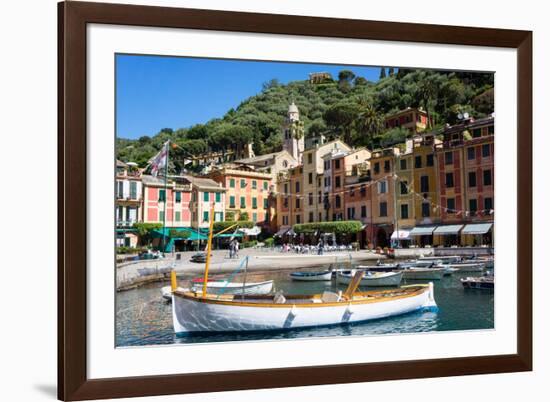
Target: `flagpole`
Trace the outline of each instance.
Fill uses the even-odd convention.
[[[165,253],[166,239],[166,225],[167,203],[167,197],[168,199],[167,186],[168,167],[169,159],[169,145],[170,141],[168,140],[165,145],[166,147],[166,160],[165,164],[164,187],[164,195],[165,193],[164,202],[163,227],[162,232],[163,233],[162,240],[162,253]]]

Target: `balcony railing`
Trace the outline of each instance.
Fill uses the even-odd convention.
[[[117,200],[122,201],[134,201],[139,202],[143,198],[139,197],[135,196],[135,197],[130,196],[126,196],[119,194],[117,194],[116,197]]]
[[[116,226],[119,227],[131,227],[136,223],[139,221],[137,219],[129,220],[123,220],[117,219],[116,222]]]

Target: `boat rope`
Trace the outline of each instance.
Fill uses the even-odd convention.
[[[248,257],[244,257],[241,261],[239,265],[237,267],[229,276],[225,281],[225,285],[224,286],[219,292],[216,298],[218,300],[220,296],[224,294],[227,288],[227,285],[232,281],[236,274],[242,270],[244,264]]]

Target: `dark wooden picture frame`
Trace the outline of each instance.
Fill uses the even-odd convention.
[[[532,370],[532,32],[509,30],[293,16],[96,3],[67,2],[58,4],[58,256],[58,398],[64,400],[76,400],[204,392],[402,379],[525,371]],[[86,26],[90,23],[280,34],[497,47],[517,49],[517,137],[517,175],[523,191],[517,193],[518,262],[517,271],[517,354],[506,355],[322,366],[119,378],[87,379],[86,303],[87,236],[86,145]]]

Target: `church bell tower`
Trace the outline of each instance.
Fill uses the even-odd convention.
[[[288,113],[283,125],[283,149],[287,151],[300,163],[302,163],[302,156],[304,149],[304,127],[303,123],[300,119],[298,108],[293,101],[288,110]]]

